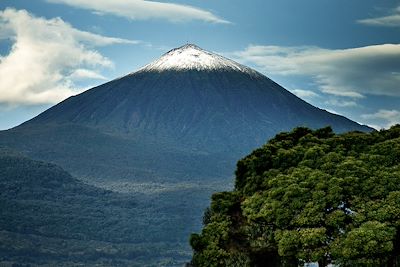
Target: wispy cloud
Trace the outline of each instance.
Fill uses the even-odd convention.
[[[257,65],[265,73],[285,76],[292,75],[302,75],[311,78],[322,92],[331,95],[356,99],[362,98],[367,94],[373,95],[400,96],[399,84],[400,84],[400,44],[383,44],[356,48],[342,49],[325,49],[311,46],[291,47],[250,45],[244,50],[231,53],[231,56],[244,63],[249,63]]]
[[[390,15],[372,18],[358,20],[357,22],[363,24],[372,26],[376,26],[395,27],[400,26],[400,7],[398,7],[392,11]]]
[[[365,114],[361,116],[362,118],[367,120],[371,122],[371,124],[375,123],[376,121],[380,122],[382,120],[386,121],[386,125],[380,126],[377,128],[388,128],[393,125],[400,123],[400,110],[390,110],[382,109],[377,112],[372,114]]]
[[[90,10],[98,14],[110,14],[134,20],[163,19],[173,22],[182,22],[194,20],[199,20],[212,23],[230,23],[230,22],[221,18],[209,11],[192,6],[172,3],[140,0],[91,0],[47,0],[47,2],[64,4],[79,8]]]
[[[11,51],[6,55],[0,56],[0,103],[15,104],[32,104],[55,103],[80,91],[75,85],[76,80],[93,79],[101,79],[105,78],[99,73],[101,68],[108,68],[113,66],[113,62],[94,49],[95,47],[116,44],[136,44],[138,41],[107,37],[76,29],[59,18],[50,19],[38,18],[24,10],[17,10],[9,8],[0,12],[0,38],[8,38],[12,43]]]
[[[321,97],[316,93],[314,91],[301,89],[290,89],[288,90],[297,96],[303,99],[308,100],[310,100]]]

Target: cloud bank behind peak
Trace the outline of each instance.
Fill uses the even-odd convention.
[[[328,94],[345,97],[358,98],[363,98],[365,94],[374,95],[380,95],[400,97],[400,44],[381,44],[376,45],[344,49],[325,49],[318,47],[310,46],[288,47],[283,46],[251,45],[244,50],[231,53],[233,57],[242,62],[254,64],[266,73],[285,76],[292,75],[301,75],[310,77],[318,86],[321,91]]]

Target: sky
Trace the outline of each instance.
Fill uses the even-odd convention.
[[[189,0],[162,1],[128,0],[0,0],[0,130],[14,127],[70,96],[132,72],[156,59],[169,50],[191,42],[205,49],[223,55],[257,70],[280,84],[288,90],[315,106],[347,117],[357,122],[379,129],[400,123],[400,1],[388,0],[278,0]]]

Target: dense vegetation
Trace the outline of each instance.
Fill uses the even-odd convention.
[[[163,206],[155,205],[159,200],[143,194],[123,194],[101,189],[82,183],[56,165],[33,160],[12,151],[0,149],[0,266],[15,266],[11,264],[27,264],[51,266],[145,266],[157,264],[167,266],[183,264],[190,258],[189,248],[184,245],[190,230],[193,216],[182,218],[182,212],[188,215],[188,210],[193,209],[192,205],[182,206],[176,211],[173,201],[188,192],[183,189],[181,194],[160,192],[157,197],[164,201]],[[179,217],[185,223],[177,226],[175,222]],[[151,216],[157,212],[157,217]]]
[[[235,188],[232,192],[222,192],[213,195],[211,205],[204,214],[204,227],[201,234],[193,234],[190,239],[194,254],[192,261],[193,266],[297,266],[309,262],[318,262],[320,266],[326,266],[330,263],[341,266],[399,266],[400,262],[400,124],[388,130],[369,133],[354,132],[338,135],[334,134],[329,127],[313,131],[306,128],[296,128],[292,132],[279,134],[265,145],[241,160],[237,164]]]

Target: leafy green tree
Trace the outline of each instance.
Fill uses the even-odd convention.
[[[400,124],[388,130],[369,133],[353,132],[339,135],[335,135],[329,127],[313,131],[306,128],[296,128],[292,132],[279,134],[265,145],[239,161],[237,165],[235,188],[232,192],[224,192],[213,195],[210,209],[207,212],[207,223],[200,234],[192,235],[191,244],[194,251],[193,264],[198,266],[297,266],[310,262],[318,262],[320,266],[327,266],[330,262],[340,266],[399,266],[400,260]]]

